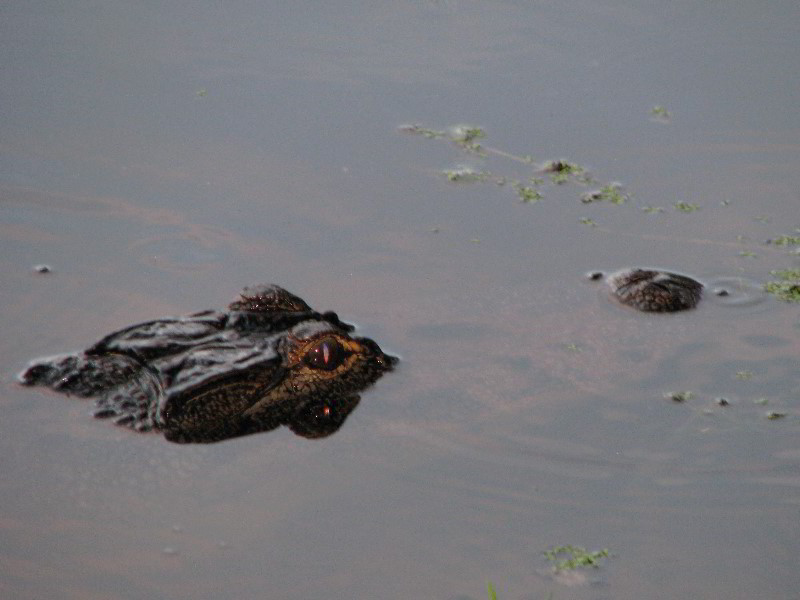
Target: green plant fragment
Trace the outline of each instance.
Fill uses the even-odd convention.
[[[786,281],[800,281],[800,269],[786,269],[784,270],[772,270],[770,273],[774,276]]]
[[[661,119],[667,120],[671,117],[671,113],[663,106],[657,105],[652,108],[650,112],[651,116]]]
[[[487,581],[487,588],[488,596],[489,600],[497,600],[497,597],[495,589],[491,581]]]
[[[559,173],[554,173],[550,175],[551,182],[555,184],[560,185],[564,184],[568,182],[570,178],[570,174],[563,172],[557,172]]]
[[[431,129],[423,127],[420,125],[415,124],[413,125],[405,125],[398,127],[399,131],[422,136],[429,139],[437,139],[446,137],[446,132]]]
[[[547,173],[557,173],[576,174],[581,173],[585,170],[581,166],[562,159],[554,160],[547,161],[541,165],[539,171]]]
[[[767,241],[770,244],[783,247],[787,247],[800,245],[800,236],[782,235],[778,237]]]
[[[583,547],[568,545],[553,548],[548,550],[543,553],[548,560],[554,563],[553,568],[557,571],[572,570],[583,567],[600,568],[599,559],[608,557],[610,553],[608,549],[604,549],[597,551],[589,552]]]
[[[694,212],[700,209],[700,206],[690,203],[679,201],[674,204],[675,209],[681,212],[688,213]]]
[[[783,301],[793,303],[800,303],[800,281],[773,281],[765,284],[764,289],[766,292],[771,294]]]
[[[443,170],[441,174],[445,175],[450,182],[465,183],[483,182],[490,178],[490,174],[482,171],[475,171],[469,168],[458,168],[460,169]]]
[[[683,403],[693,398],[693,392],[689,391],[681,391],[677,392],[667,392],[663,394],[664,398],[672,401],[678,403]]]
[[[459,125],[452,128],[451,138],[456,142],[469,143],[486,137],[485,131],[479,127],[464,125]]]
[[[786,302],[800,303],[800,269],[787,269],[783,270],[774,270],[770,273],[779,279],[778,281],[772,281],[765,284],[764,287],[765,291]]]
[[[774,411],[768,411],[765,416],[769,420],[777,420],[785,417],[787,413],[783,413]]]
[[[519,197],[523,203],[534,203],[539,201],[543,197],[541,193],[537,190],[531,187],[519,184],[515,184],[515,189]]]
[[[616,183],[611,183],[598,190],[583,193],[580,198],[583,203],[608,202],[612,204],[619,205],[626,203],[629,199],[629,195],[625,194],[622,190],[621,185]]]

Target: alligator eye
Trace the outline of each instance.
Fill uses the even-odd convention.
[[[336,369],[343,361],[346,355],[346,352],[339,342],[332,338],[325,338],[314,345],[305,355],[303,359],[304,363],[311,368],[330,371]]]

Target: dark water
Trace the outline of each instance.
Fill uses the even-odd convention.
[[[500,598],[800,598],[799,309],[756,292],[773,270],[800,266],[791,249],[762,243],[800,228],[799,12],[796,3],[471,2],[443,1],[391,3],[249,3],[5,2],[0,10],[0,220],[2,420],[0,443],[0,596],[11,598],[484,598],[486,581],[494,581]],[[88,418],[89,404],[17,386],[13,377],[30,358],[85,347],[109,331],[140,320],[224,306],[244,284],[278,282],[321,310],[335,310],[404,361],[370,391],[336,436],[317,442],[284,431],[207,446],[177,447],[156,436],[137,435]],[[726,299],[709,295],[696,311],[671,316],[645,315],[614,305],[584,273],[635,265],[660,266],[746,290]],[[445,142],[396,132],[407,122],[440,129],[463,122],[486,128],[485,147],[538,160],[565,158],[590,168],[597,186],[541,184],[542,201],[523,205],[510,184],[451,184],[437,172],[464,164],[512,179],[530,177],[532,168],[495,152],[482,159]],[[554,579],[541,552],[562,543],[612,551],[600,568]],[[580,193],[619,180],[632,196],[625,205],[581,204]],[[668,391],[694,392],[684,404],[663,399]],[[650,118],[656,104],[671,111],[669,123]],[[674,209],[676,201],[701,207],[690,214]]]

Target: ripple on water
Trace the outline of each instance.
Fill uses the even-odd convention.
[[[716,276],[706,279],[691,277],[703,284],[704,291],[701,303],[708,301],[717,305],[742,308],[752,307],[760,305],[766,300],[767,296],[762,284],[744,277],[726,276]],[[584,275],[588,281],[597,282],[613,277],[617,272],[607,275],[605,271],[590,271]],[[600,287],[600,293],[608,297],[613,297],[613,293],[609,293],[608,287]],[[650,270],[661,271],[657,269],[647,269]]]
[[[762,304],[767,297],[762,285],[749,279],[741,277],[722,276],[708,279],[704,282],[709,292],[706,297],[716,304],[734,307],[750,307]]]

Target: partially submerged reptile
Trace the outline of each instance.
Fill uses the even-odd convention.
[[[95,415],[139,431],[159,430],[172,442],[212,442],[274,429],[283,424],[304,437],[324,437],[336,431],[359,402],[359,393],[395,366],[397,358],[387,355],[370,339],[351,336],[354,326],[341,321],[334,312],[315,312],[302,299],[273,284],[245,288],[238,299],[230,304],[227,311],[206,311],[180,318],[165,318],[134,325],[110,334],[83,352],[36,360],[19,376],[22,384],[46,386],[58,392],[83,397],[97,397]]]
[[[305,437],[324,437],[336,431],[359,402],[359,393],[395,366],[397,359],[385,354],[373,340],[350,336],[354,326],[342,322],[334,312],[315,312],[302,299],[273,284],[245,288],[239,298],[230,304],[227,311],[206,311],[180,318],[167,318],[137,324],[108,335],[85,351],[38,360],[19,376],[22,384],[46,386],[64,394],[97,398],[95,415],[139,431],[159,430],[173,442],[211,442],[273,429],[283,424]],[[665,271],[635,268],[620,270],[604,278],[616,300],[644,312],[672,312],[694,308],[701,299],[704,285],[689,277]],[[591,279],[602,279],[603,273],[593,273]]]
[[[619,270],[607,276],[606,281],[613,295],[619,302],[644,312],[673,312],[695,308],[701,299],[704,285],[688,276],[665,271],[636,268]],[[602,273],[595,273],[590,276],[596,280],[602,277]]]

